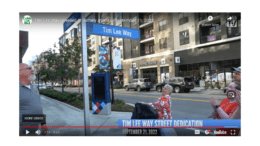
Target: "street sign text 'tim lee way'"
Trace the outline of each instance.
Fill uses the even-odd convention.
[[[87,22],[87,35],[97,35],[113,37],[120,38],[124,38],[131,39],[140,40],[140,31],[137,29],[128,28],[124,27],[119,27],[115,26],[107,25],[96,23],[91,23]]]

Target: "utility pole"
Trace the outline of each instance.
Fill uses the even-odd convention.
[[[112,96],[112,105],[114,103],[114,99],[113,84],[113,64],[112,60],[113,62],[112,57],[112,39],[113,38],[109,37],[109,41],[110,53],[110,72],[111,80],[110,78],[111,82],[110,80],[111,84]]]

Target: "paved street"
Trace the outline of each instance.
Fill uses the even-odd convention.
[[[208,117],[210,117],[213,111],[211,106],[209,102],[209,97],[214,97],[220,101],[221,101],[226,97],[222,90],[211,90],[209,91],[192,91],[188,93],[172,93],[171,96],[171,100],[172,104],[171,108],[172,112],[172,115],[174,119],[211,119]],[[143,91],[139,92],[132,90],[126,91],[123,89],[116,89],[116,91],[114,91],[114,95],[115,99],[122,99],[127,103],[133,105],[138,102],[143,102],[148,103],[155,102],[161,95],[161,93],[154,90],[148,91]],[[192,128],[188,129],[175,129],[178,135],[194,135],[194,130],[195,129]],[[78,89],[63,89],[67,92],[78,92]],[[205,135],[204,133],[205,129],[200,129],[202,134],[200,135]],[[61,91],[61,88],[55,88],[55,90]],[[83,89],[80,89],[81,93],[83,93]],[[90,86],[89,91],[91,94],[91,88]]]
[[[211,92],[207,91],[196,92],[184,93],[172,93],[171,98],[172,105],[171,109],[173,114],[173,117],[177,119],[206,119],[210,116],[212,112],[212,108],[210,104],[209,103],[209,99],[210,97],[214,97],[222,101],[225,97],[224,93],[221,91],[217,90],[216,92],[212,91]],[[121,99],[125,101],[125,102],[133,105],[138,102],[142,102],[149,103],[155,102],[161,95],[162,94],[154,90],[148,91],[143,91],[139,92],[132,90],[126,91],[123,89],[116,89],[116,91],[114,91],[114,95],[115,99]],[[64,91],[69,92],[78,92],[78,89],[64,89]],[[55,90],[61,91],[61,88],[55,88]],[[89,93],[91,93],[91,88],[89,88]],[[83,93],[83,89],[80,89],[81,93]]]

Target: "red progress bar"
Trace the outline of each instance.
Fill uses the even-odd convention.
[[[129,127],[123,126],[21,126],[24,128],[226,128],[223,126],[194,126],[190,127],[184,126],[167,126],[153,127],[149,127],[133,126]]]

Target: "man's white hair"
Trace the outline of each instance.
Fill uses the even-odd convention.
[[[173,87],[171,85],[167,84],[163,87],[166,88],[167,88],[167,89],[170,93],[170,95],[173,91]]]

